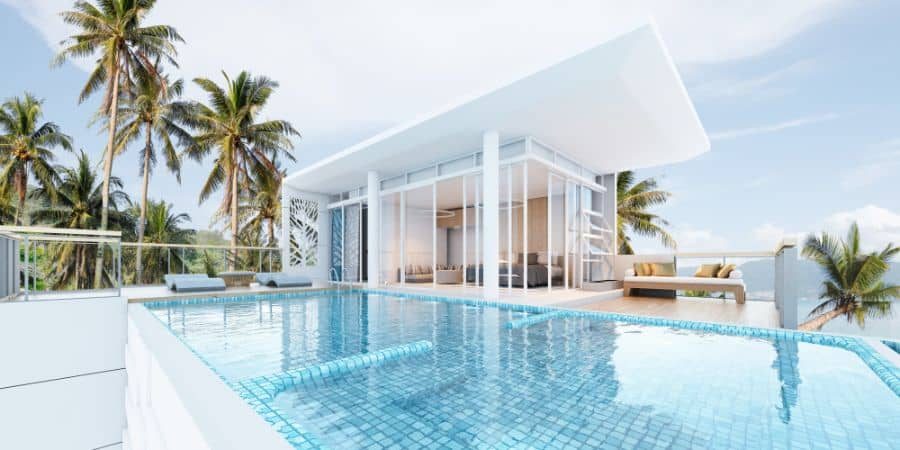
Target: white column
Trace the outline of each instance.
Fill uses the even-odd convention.
[[[483,295],[486,300],[499,300],[498,276],[499,272],[498,256],[499,250],[499,136],[496,131],[486,131],[483,136],[483,163],[482,167],[483,171],[482,181],[483,185],[482,193],[483,203],[483,223],[482,246],[484,274],[483,287]]]
[[[380,230],[381,226],[380,213],[380,180],[377,172],[369,170],[367,187],[368,211],[367,236],[368,234],[367,250],[368,280],[367,285],[371,288],[375,288],[379,285],[380,269],[380,243],[381,237]]]

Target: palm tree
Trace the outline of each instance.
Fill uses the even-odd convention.
[[[58,175],[52,165],[54,159],[53,148],[58,146],[71,151],[71,138],[60,132],[59,127],[53,122],[40,123],[42,115],[42,101],[26,93],[23,98],[16,97],[5,102],[0,109],[0,128],[3,133],[0,137],[0,186],[7,191],[14,191],[18,198],[18,203],[15,211],[14,224],[24,224],[26,200],[29,176],[33,176],[41,187],[46,190],[52,199],[55,195],[55,186],[58,181]]]
[[[174,58],[177,53],[174,43],[184,41],[173,27],[165,25],[143,26],[142,21],[155,4],[157,0],[97,0],[96,5],[88,1],[76,1],[72,10],[60,13],[65,22],[78,28],[79,32],[63,42],[64,48],[53,62],[58,65],[68,58],[76,58],[98,56],[96,64],[79,96],[80,103],[105,86],[105,91],[99,114],[106,116],[108,128],[108,139],[104,159],[102,198],[102,208],[99,226],[101,230],[107,230],[109,219],[110,189],[120,95],[120,85],[124,83],[124,93],[129,91],[132,69],[141,66],[150,72],[154,71],[150,60],[163,58],[177,68]],[[99,285],[103,258],[102,251],[97,253],[95,283]]]
[[[238,203],[240,190],[251,182],[251,173],[256,166],[276,171],[273,161],[281,154],[293,161],[291,136],[300,136],[288,121],[282,120],[257,121],[257,117],[278,84],[267,77],[254,77],[244,70],[233,80],[223,73],[226,82],[222,88],[209,79],[198,78],[193,81],[209,95],[209,106],[201,103],[194,104],[191,126],[198,130],[194,144],[187,149],[187,154],[199,161],[215,149],[217,153],[212,170],[200,192],[200,202],[204,201],[222,186],[225,190],[219,211],[223,216],[227,210],[230,214],[231,247],[237,247],[239,228]]]
[[[281,190],[282,180],[286,174],[276,159],[274,162],[275,170],[269,170],[259,165],[255,167],[252,174],[253,178],[247,191],[246,206],[240,209],[245,213],[244,228],[252,229],[261,231],[265,225],[267,239],[266,246],[274,246],[277,240],[275,230],[280,224],[282,204],[281,199]],[[258,235],[263,233],[257,231]]]
[[[670,224],[659,216],[648,211],[650,207],[664,204],[671,197],[671,193],[657,189],[657,183],[655,179],[649,178],[635,184],[633,171],[625,171],[617,174],[617,237],[619,254],[634,254],[628,231],[647,237],[659,238],[663,245],[670,248],[678,248],[674,238],[663,227]]]
[[[152,243],[177,244],[187,244],[192,242],[195,231],[190,229],[182,228],[184,222],[190,221],[190,215],[183,213],[174,214],[172,204],[161,201],[151,201],[146,204],[146,208],[142,207],[146,215],[145,241]],[[136,280],[139,284],[146,279],[153,280],[161,280],[163,275],[168,272],[168,265],[167,250],[159,247],[147,249],[147,261],[142,279]],[[185,266],[186,262],[182,260],[180,252],[170,252],[173,267]]]
[[[42,207],[31,214],[33,222],[60,228],[96,229],[101,219],[103,208],[102,187],[87,155],[82,150],[74,167],[58,169],[61,173],[61,181],[56,190],[56,202],[52,201],[48,190],[44,188],[35,189],[34,195],[42,201]],[[98,246],[94,247],[72,243],[54,244],[51,270],[45,272],[55,273],[51,284],[56,288],[66,287],[89,288],[88,280],[92,278],[97,267],[92,268],[88,262],[97,252]],[[133,226],[129,215],[120,211],[119,207],[127,206],[130,202],[128,196],[122,190],[122,181],[113,176],[109,183],[114,189],[110,194],[110,203],[111,209],[109,217],[112,228],[123,230]],[[113,277],[100,266],[101,278],[105,273],[108,284],[113,285]]]
[[[167,77],[163,75],[157,62],[154,69],[155,75],[141,68],[136,69],[135,85],[132,96],[120,110],[122,124],[117,137],[116,153],[123,152],[128,144],[143,137],[144,143],[140,159],[143,180],[139,216],[137,223],[137,243],[143,243],[145,226],[147,215],[149,178],[157,160],[154,137],[161,145],[167,168],[174,174],[180,184],[181,161],[173,141],[177,142],[179,146],[187,146],[191,141],[191,136],[181,125],[187,114],[187,109],[183,103],[176,101],[183,91],[183,83],[180,79],[170,83]],[[142,280],[142,245],[137,247],[136,270],[138,281]]]
[[[881,279],[889,269],[891,259],[900,252],[900,248],[890,243],[880,252],[863,253],[860,244],[860,234],[857,224],[853,223],[848,232],[846,242],[824,232],[819,236],[812,235],[806,239],[802,253],[804,257],[808,258],[819,264],[826,274],[826,279],[823,283],[823,290],[819,298],[823,301],[810,312],[811,319],[798,327],[804,330],[817,330],[833,319],[843,315],[849,321],[855,320],[860,327],[864,327],[866,318],[884,317],[891,314],[891,301],[900,297],[900,285],[888,285]]]

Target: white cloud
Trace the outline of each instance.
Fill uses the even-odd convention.
[[[868,250],[883,249],[889,242],[900,246],[900,213],[874,205],[868,205],[855,210],[838,212],[826,217],[823,224],[825,230],[843,237],[852,222],[856,221],[859,227],[863,246]]]
[[[765,223],[751,230],[753,237],[763,249],[774,249],[784,238],[795,238],[797,242],[801,242],[806,234],[805,232],[790,232],[779,226],[769,223]]]
[[[677,227],[672,232],[678,244],[678,252],[707,252],[705,251],[716,252],[728,249],[728,240],[707,229],[697,229],[689,226]]]
[[[669,229],[670,234],[674,237],[678,245],[677,252],[718,252],[728,250],[729,242],[726,238],[717,234],[711,230],[707,229],[696,228],[688,224],[683,225],[677,225]],[[641,254],[663,254],[670,253],[674,250],[663,247],[657,239],[652,239],[634,235],[632,243],[636,253]]]
[[[785,121],[773,124],[715,132],[708,133],[711,140],[725,140],[754,135],[771,133],[802,126],[814,124],[835,119],[839,117],[836,113],[828,113],[820,115],[805,117]]]
[[[772,50],[812,26],[836,15],[848,1],[844,0],[766,0],[747,5],[740,2],[645,0],[631,2],[603,1],[552,2],[509,0],[490,2],[467,0],[447,3],[412,1],[323,1],[233,0],[180,1],[161,0],[147,22],[174,24],[188,42],[180,48],[183,77],[207,76],[218,79],[221,68],[231,73],[245,68],[268,75],[281,82],[281,91],[274,97],[268,114],[288,117],[304,132],[303,146],[313,145],[313,151],[334,150],[349,143],[348,130],[366,130],[405,120],[470,93],[487,88],[602,41],[612,31],[653,16],[676,61],[683,67],[742,59]],[[17,8],[54,46],[72,31],[56,14],[72,6],[71,0],[0,0]],[[188,95],[197,96],[200,92],[191,86]],[[92,62],[87,59],[77,63],[84,68]]]
[[[888,177],[900,174],[900,137],[882,142],[873,146],[874,154],[864,158],[862,163],[843,172],[841,176],[841,186],[848,191],[870,186]]]
[[[771,72],[755,77],[743,79],[727,79],[713,80],[692,86],[689,90],[693,98],[697,100],[711,98],[738,97],[752,95],[756,97],[777,95],[788,92],[786,88],[772,86],[785,78],[808,71],[815,63],[810,59],[804,59]]]

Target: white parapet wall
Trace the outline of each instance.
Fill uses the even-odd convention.
[[[127,427],[123,434],[124,448],[138,450],[190,449],[195,450],[264,449],[289,450],[291,446],[176,337],[148,310],[140,304],[130,304],[128,308],[127,332],[128,340],[125,361],[128,378],[126,401]]]
[[[0,303],[0,449],[121,449],[121,431],[124,426],[125,363],[124,359],[126,302],[122,297]]]

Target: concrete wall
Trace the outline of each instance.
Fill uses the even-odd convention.
[[[266,449],[289,450],[290,445],[199,359],[141,304],[131,304],[128,309],[128,341],[126,355],[128,382],[126,400],[128,427],[122,434],[125,449],[145,450],[191,449],[196,450]]]
[[[120,448],[124,420],[125,364],[124,356],[125,338],[125,300],[121,298],[96,298],[89,299],[0,303],[0,430],[0,449],[69,449]]]
[[[330,266],[331,253],[331,216],[327,209],[328,199],[327,195],[299,191],[285,185],[282,189],[282,237],[281,241],[283,266],[285,271],[292,273],[302,274],[318,280],[327,280]],[[319,210],[318,219],[318,230],[317,261],[314,265],[292,263],[290,253],[290,235],[292,231],[291,220],[291,202],[292,198],[297,198],[317,202]]]

